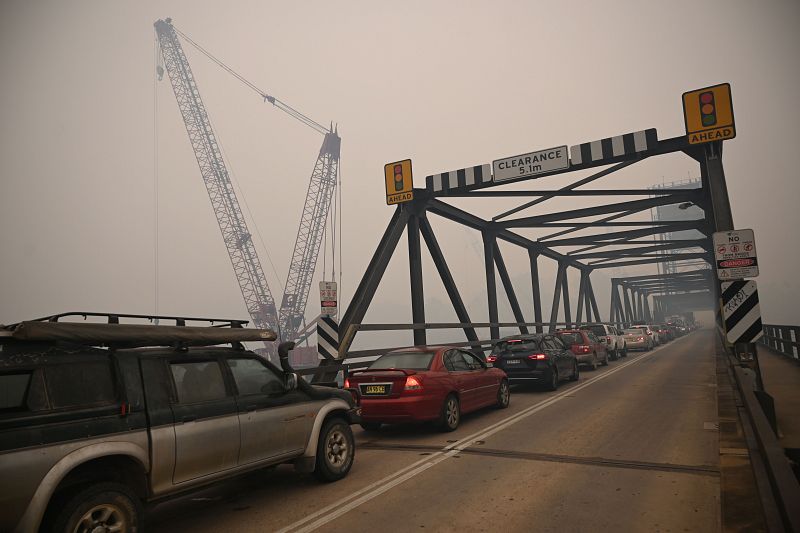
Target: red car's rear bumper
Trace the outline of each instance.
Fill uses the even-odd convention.
[[[440,415],[442,400],[425,396],[412,396],[387,399],[366,398],[362,396],[361,405],[361,418],[363,422],[401,422],[434,420]]]

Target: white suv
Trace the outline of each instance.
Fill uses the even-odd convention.
[[[588,324],[580,327],[580,329],[590,331],[605,345],[611,360],[616,360],[627,355],[627,348],[625,340],[620,331],[613,326],[604,324]]]

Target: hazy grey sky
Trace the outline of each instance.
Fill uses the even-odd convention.
[[[158,197],[158,310],[163,313],[247,317],[246,312],[168,81],[155,83],[154,20],[171,16],[176,26],[261,87],[322,123],[338,122],[342,138],[343,220],[343,300],[347,303],[393,211],[384,202],[383,164],[411,157],[418,188],[426,175],[556,145],[572,145],[655,126],[661,139],[683,134],[681,93],[721,82],[731,82],[738,136],[725,144],[724,161],[736,227],[755,229],[762,275],[758,278],[764,319],[773,323],[797,323],[800,209],[800,179],[794,160],[800,140],[797,95],[800,84],[800,5],[796,2],[715,1],[627,2],[424,1],[388,2],[205,2],[1,1],[0,8],[0,159],[2,166],[0,197],[0,323],[74,309],[155,312],[155,204]],[[271,274],[264,250],[259,249],[274,294],[281,294],[305,192],[322,137],[274,108],[187,46],[197,82],[234,174],[281,279]],[[480,236],[438,220],[434,226],[475,320],[485,320]],[[697,166],[683,155],[672,155],[639,163],[596,187],[639,187],[697,176]],[[405,238],[366,320],[410,321]],[[425,262],[429,320],[454,320],[431,263]],[[503,247],[525,310],[531,310],[526,254]],[[486,217],[516,202],[472,201],[455,204]],[[557,188],[577,178],[574,174],[527,183],[528,188]],[[548,202],[531,214],[589,205],[579,199]],[[608,314],[608,285],[599,274],[595,282],[603,316]],[[542,271],[546,306],[552,296],[553,264]],[[309,299],[309,317],[317,313],[316,284]],[[650,266],[605,275],[656,271]],[[154,176],[157,145],[158,188]],[[505,305],[500,318],[512,318]]]

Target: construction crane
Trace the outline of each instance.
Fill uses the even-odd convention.
[[[334,126],[326,128],[280,100],[264,92],[208,52],[173,26],[171,19],[167,18],[154,23],[161,54],[191,143],[244,299],[249,313],[256,327],[276,329],[281,340],[296,340],[304,319],[307,301],[338,177],[341,140]],[[325,136],[311,176],[279,312],[276,307],[234,190],[225,163],[188,61],[179,40],[179,35],[221,67],[260,95],[263,99]]]

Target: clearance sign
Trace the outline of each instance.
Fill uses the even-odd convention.
[[[386,194],[386,202],[388,206],[413,200],[413,189],[412,168],[410,158],[402,161],[386,164],[384,168],[385,172]]]
[[[686,132],[690,144],[697,144],[720,140],[733,139],[736,135],[732,104],[730,83],[722,84],[688,92],[683,94],[683,104]]]

